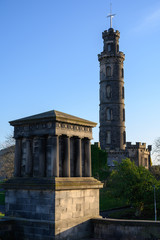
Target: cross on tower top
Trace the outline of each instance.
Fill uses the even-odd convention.
[[[110,13],[107,17],[111,18],[110,19],[110,28],[112,28],[112,18],[117,14],[112,14],[112,4],[110,4]]]

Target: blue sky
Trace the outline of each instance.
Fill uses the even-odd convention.
[[[103,50],[102,32],[109,28],[109,21],[106,17],[110,10],[110,1],[104,0],[11,0],[0,0],[0,96],[1,110],[0,133],[0,142],[5,141],[5,136],[12,131],[8,121],[54,109],[99,123],[99,65],[97,55]],[[159,59],[160,53],[160,0],[154,0],[129,1],[125,0],[112,0],[112,5],[113,13],[117,13],[113,21],[113,28],[120,31],[121,35],[120,40],[120,51],[124,52],[126,57],[124,66],[125,74],[125,88],[126,122],[127,141],[137,142],[135,141],[147,142],[147,144],[153,144],[154,139],[160,136],[160,113],[159,109],[160,101],[160,79],[159,75],[160,63]],[[98,127],[94,129],[94,141],[98,141]]]

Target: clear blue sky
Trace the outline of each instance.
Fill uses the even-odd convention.
[[[109,21],[106,17],[110,10],[110,1],[104,0],[9,0],[0,0],[0,101],[1,108],[0,135],[0,142],[4,142],[5,136],[13,130],[9,125],[8,121],[54,109],[93,121],[99,123],[99,66],[97,55],[103,50],[102,32],[109,28]],[[132,1],[124,0],[112,0],[112,5],[113,13],[117,14],[113,21],[113,28],[120,31],[121,35],[120,42],[120,50],[124,52],[126,56],[124,68],[125,70],[125,88],[126,122],[127,141],[137,142],[135,141],[147,142],[147,144],[152,144],[155,138],[160,136],[160,79],[159,75],[160,65],[160,0],[136,0]],[[98,141],[98,125],[94,132],[94,141]]]

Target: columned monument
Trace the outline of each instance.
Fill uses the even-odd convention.
[[[15,232],[17,240],[28,239],[44,239],[48,240],[55,239],[65,239],[72,240],[90,235],[91,228],[89,226],[91,218],[99,216],[99,189],[102,188],[102,183],[91,177],[91,150],[90,141],[92,138],[92,128],[96,126],[96,123],[89,121],[57,111],[51,111],[21,119],[9,122],[14,128],[14,138],[16,139],[15,164],[14,178],[7,181],[4,185],[6,192],[6,204],[5,215],[14,220],[15,224]]]

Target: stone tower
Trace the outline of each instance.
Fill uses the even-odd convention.
[[[119,51],[119,44],[120,32],[116,30],[115,32],[113,28],[109,28],[109,29],[103,32],[102,35],[104,43],[103,52],[97,56],[100,63],[100,113],[99,111],[100,119],[100,129],[99,136],[100,144],[102,149],[111,150],[124,150],[126,141],[125,122],[125,115],[124,92],[124,75],[123,62],[125,58],[124,53]]]

